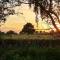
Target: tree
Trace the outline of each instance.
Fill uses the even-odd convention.
[[[18,34],[16,33],[15,32],[11,30],[6,33],[7,34]]]
[[[23,2],[24,4],[29,4],[29,7],[31,7],[32,6],[32,4],[34,5],[34,11],[36,15],[36,20],[38,20],[37,17],[40,10],[41,18],[46,18],[47,17],[47,18],[50,17],[53,26],[55,27],[55,28],[58,32],[60,32],[60,30],[58,28],[55,23],[54,19],[52,15],[55,15],[59,23],[60,23],[60,21],[58,16],[55,11],[53,10],[54,9],[52,1],[56,1],[56,0],[27,0],[28,2],[27,3],[25,2],[26,0],[11,0],[11,1],[10,0],[3,0],[3,4],[2,5],[3,7],[2,8],[3,11],[4,9],[8,9],[8,7],[7,8],[4,8],[4,2],[7,2],[10,3],[12,1],[12,5],[11,6],[13,7],[13,6],[16,6],[16,4],[15,5],[13,4],[13,1],[16,1],[17,3],[19,3],[17,4],[19,7]],[[1,13],[2,16],[3,17],[7,16],[4,13],[3,14]],[[9,13],[7,15],[9,15]],[[1,17],[0,19],[2,19]],[[5,19],[3,19],[5,21]],[[38,22],[38,21],[35,21]],[[19,5],[18,4],[19,4]],[[38,23],[37,24],[38,24]]]
[[[57,17],[59,24],[60,22],[58,15],[57,16],[56,12],[53,11],[53,8],[52,3],[53,5],[52,1],[54,0],[48,0],[50,1],[46,0],[29,0],[29,1],[31,4],[29,4],[30,8],[32,4],[33,2],[34,6],[34,11],[36,14],[37,16],[38,14],[38,12],[39,10],[42,18],[45,17],[50,17],[52,24],[59,33],[60,31],[56,25],[54,19],[52,15],[55,15]]]
[[[0,31],[0,35],[4,35],[5,33]]]
[[[24,33],[33,34],[35,31],[34,26],[30,23],[26,23],[28,24],[25,24],[21,32],[19,33]]]

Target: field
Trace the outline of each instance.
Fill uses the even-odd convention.
[[[60,40],[59,39],[60,35],[55,36],[57,35],[0,35],[1,39],[0,37],[0,60],[60,60]]]
[[[30,40],[36,40],[34,39],[41,40],[60,40],[60,34],[21,34],[15,35],[17,34],[3,34],[1,35],[0,36],[1,38],[0,39],[4,39],[4,40],[8,39],[19,40],[25,40],[23,39],[27,40],[25,39]]]

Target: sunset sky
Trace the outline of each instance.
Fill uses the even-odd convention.
[[[33,11],[33,7],[30,9],[27,4],[25,4],[27,5],[23,4],[20,6],[19,6],[12,8],[16,10],[14,11],[19,14],[13,14],[15,15],[13,15],[7,16],[7,20],[5,24],[0,27],[1,31],[8,32],[6,31],[12,30],[18,33],[20,32],[24,25],[28,22],[32,23],[34,26],[36,30],[36,28],[35,15],[35,13]],[[40,18],[39,23],[38,29],[42,29],[42,28],[46,29],[50,28],[48,24],[43,21],[43,23],[41,20]],[[19,13],[24,13],[22,14]]]

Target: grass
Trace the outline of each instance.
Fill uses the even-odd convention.
[[[4,47],[0,47],[0,60],[60,60],[60,48],[41,48],[35,45],[25,46],[27,45],[16,47],[18,46],[14,45],[16,46],[10,45],[7,47],[2,48]]]
[[[19,35],[15,35],[11,34],[13,35],[0,35],[1,39],[0,37],[0,60],[60,60],[60,40],[55,40],[57,39],[56,35],[52,36],[53,35],[25,35],[27,34],[21,35],[23,34]]]
[[[7,35],[0,35],[1,37],[1,39],[6,39],[4,40],[8,39],[12,39],[16,40],[14,39],[18,40],[22,40],[27,39],[27,40],[32,39],[33,40],[37,39],[42,40],[42,39],[46,40],[50,40],[53,39],[51,40],[60,39],[60,34],[59,36],[55,35],[45,34],[22,34],[18,35],[10,34],[12,35],[8,34],[10,35],[5,34]]]
[[[22,41],[22,40],[0,40],[0,60],[60,60],[60,48],[57,48],[58,47],[46,46],[43,43],[45,40],[43,42],[41,42],[37,40],[37,41],[34,40],[34,41],[31,42],[31,41],[29,41],[27,42],[27,41]],[[47,40],[47,41],[49,41]],[[48,43],[48,42],[47,43]]]

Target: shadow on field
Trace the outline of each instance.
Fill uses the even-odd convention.
[[[0,60],[60,60],[60,48],[57,47],[60,47],[60,40],[0,40]]]
[[[8,47],[9,45],[14,46],[20,47],[21,46],[31,46],[32,45],[41,47],[45,48],[43,47],[56,47],[54,48],[59,47],[60,47],[60,40],[27,40],[23,39],[25,40],[0,40],[0,47]]]

